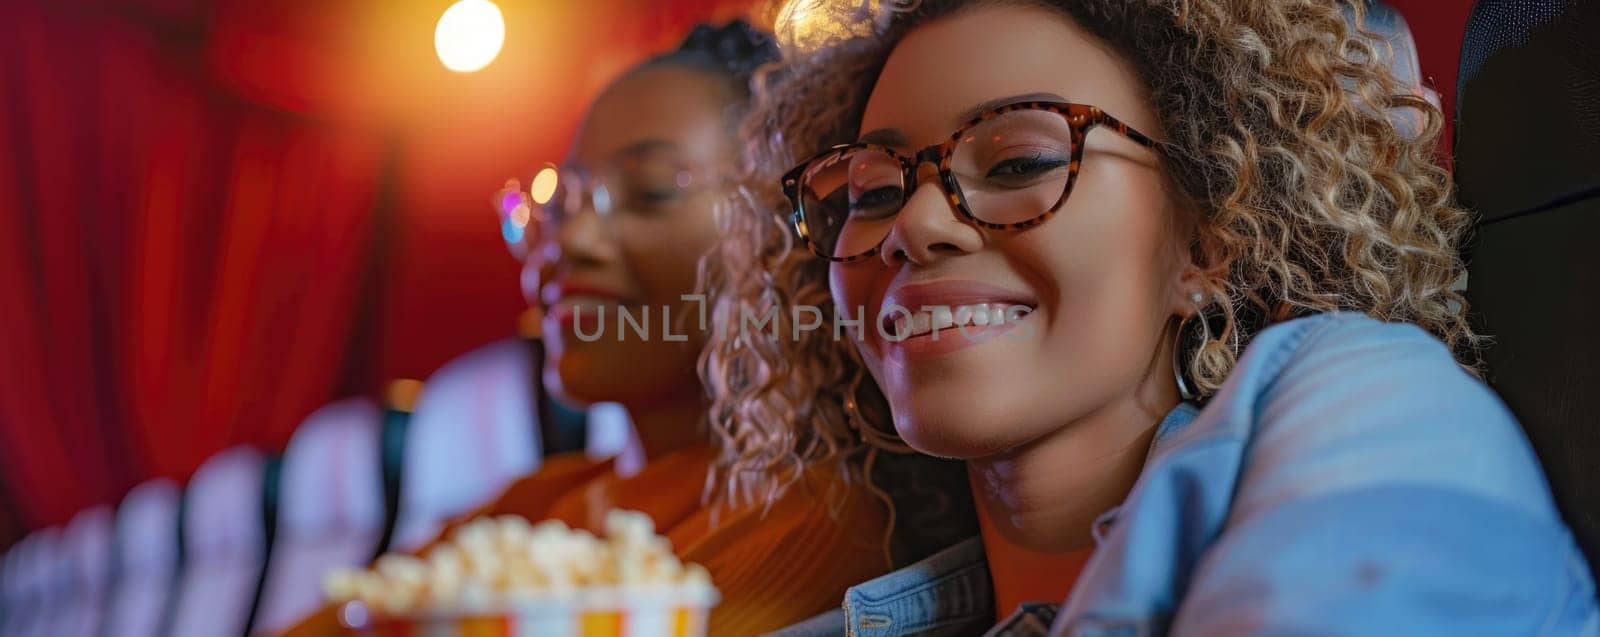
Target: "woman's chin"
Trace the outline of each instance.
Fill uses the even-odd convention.
[[[612,402],[634,405],[652,404],[700,395],[699,381],[694,369],[692,359],[678,360],[664,356],[641,357],[611,354],[592,356],[587,352],[570,352],[563,356],[548,361],[543,376],[548,390],[570,403],[585,404]]]
[[[605,402],[624,402],[629,398],[626,383],[618,382],[626,376],[611,373],[599,366],[583,364],[577,357],[567,357],[561,365],[547,367],[543,375],[546,388],[553,397],[567,405],[584,406]]]
[[[1016,447],[1021,441],[1011,439],[1016,432],[1000,427],[989,427],[982,424],[991,421],[992,415],[949,413],[923,415],[910,412],[903,417],[896,416],[896,431],[909,446],[921,453],[942,458],[961,459],[972,459],[996,455]]]

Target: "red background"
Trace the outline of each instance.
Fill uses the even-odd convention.
[[[386,378],[423,377],[455,355],[513,332],[521,304],[515,263],[505,251],[486,201],[505,179],[560,156],[587,100],[618,70],[669,45],[694,21],[740,15],[748,0],[558,2],[498,0],[508,23],[507,43],[498,60],[480,73],[455,75],[439,66],[431,46],[433,24],[451,0],[372,2],[353,0],[13,0],[0,7],[0,302],[0,546],[29,528],[65,522],[86,505],[115,502],[128,488],[152,476],[186,477],[213,452],[236,443],[280,449],[300,419],[333,398],[376,392]],[[1389,0],[1412,22],[1425,70],[1452,111],[1457,58],[1470,0]]]

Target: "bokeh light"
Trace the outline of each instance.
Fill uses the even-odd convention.
[[[530,185],[530,194],[535,204],[543,205],[549,202],[554,195],[558,185],[559,179],[558,171],[552,166],[546,166],[536,174]]]
[[[908,11],[916,8],[921,0],[855,0],[848,2],[837,0],[786,0],[780,7],[774,21],[775,36],[780,46],[786,50],[809,51],[840,41],[872,35],[881,20],[896,11]]]
[[[497,211],[501,216],[506,217],[510,216],[517,206],[522,205],[523,201],[523,195],[512,186],[508,185],[507,189],[500,195],[498,203],[496,207]]]
[[[438,22],[435,32],[435,47],[441,61],[447,69],[463,73],[480,70],[492,62],[500,51],[505,39],[505,22],[499,7],[489,0],[459,0],[445,11]]]
[[[519,243],[523,240],[525,232],[525,225],[517,225],[509,216],[501,221],[501,227],[502,237],[506,243],[511,244]]]

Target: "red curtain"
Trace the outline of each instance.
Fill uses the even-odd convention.
[[[30,523],[60,523],[84,505],[113,501],[136,480],[155,475],[184,476],[217,449],[233,443],[278,444],[297,420],[335,395],[354,323],[351,308],[363,271],[383,144],[374,133],[320,125],[289,113],[261,108],[208,89],[181,22],[150,22],[85,6],[62,9],[21,2],[5,12],[4,54],[0,56],[0,104],[5,110],[0,159],[0,307],[5,307],[0,343],[0,439],[6,460],[0,473],[17,513]]]
[[[65,522],[84,506],[114,502],[135,483],[156,475],[185,478],[214,451],[237,443],[278,450],[304,415],[334,398],[375,391],[389,377],[423,377],[453,356],[514,331],[521,304],[516,264],[506,252],[485,201],[504,179],[560,156],[588,98],[615,73],[649,52],[671,44],[689,23],[740,14],[746,1],[547,3],[501,0],[510,31],[502,57],[482,73],[448,74],[433,58],[430,29],[450,0],[381,4],[338,0],[18,0],[0,5],[0,547],[28,528]]]

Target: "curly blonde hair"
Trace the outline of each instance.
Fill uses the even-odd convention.
[[[1191,256],[1209,275],[1206,329],[1183,356],[1188,374],[1204,394],[1221,386],[1252,337],[1271,324],[1313,313],[1344,310],[1420,325],[1451,347],[1466,368],[1476,370],[1479,339],[1466,322],[1466,301],[1451,287],[1464,270],[1456,249],[1472,219],[1454,203],[1450,176],[1433,162],[1442,114],[1394,79],[1380,37],[1351,27],[1364,17],[1364,5],[1312,0],[1011,0],[1051,8],[1110,44],[1140,72],[1160,122],[1163,166],[1173,192],[1193,210]],[[885,407],[852,344],[825,330],[793,333],[788,307],[813,306],[832,313],[826,262],[809,255],[787,225],[788,207],[778,179],[794,163],[832,145],[854,141],[866,99],[889,52],[909,29],[982,3],[924,0],[910,7],[856,0],[833,10],[835,39],[805,51],[788,50],[786,59],[758,73],[756,99],[744,126],[746,160],[741,187],[724,222],[725,237],[704,274],[720,333],[702,357],[702,372],[713,397],[710,425],[723,442],[718,476],[733,500],[777,498],[804,468],[831,463],[861,481],[878,451],[907,451],[895,435],[861,422],[887,423]],[[728,329],[746,315],[761,316],[776,309],[781,339],[757,330]],[[1410,130],[1392,117],[1397,109],[1416,115],[1420,130]],[[844,404],[855,399],[866,418],[853,419]],[[813,6],[807,20],[823,19],[827,6]]]

